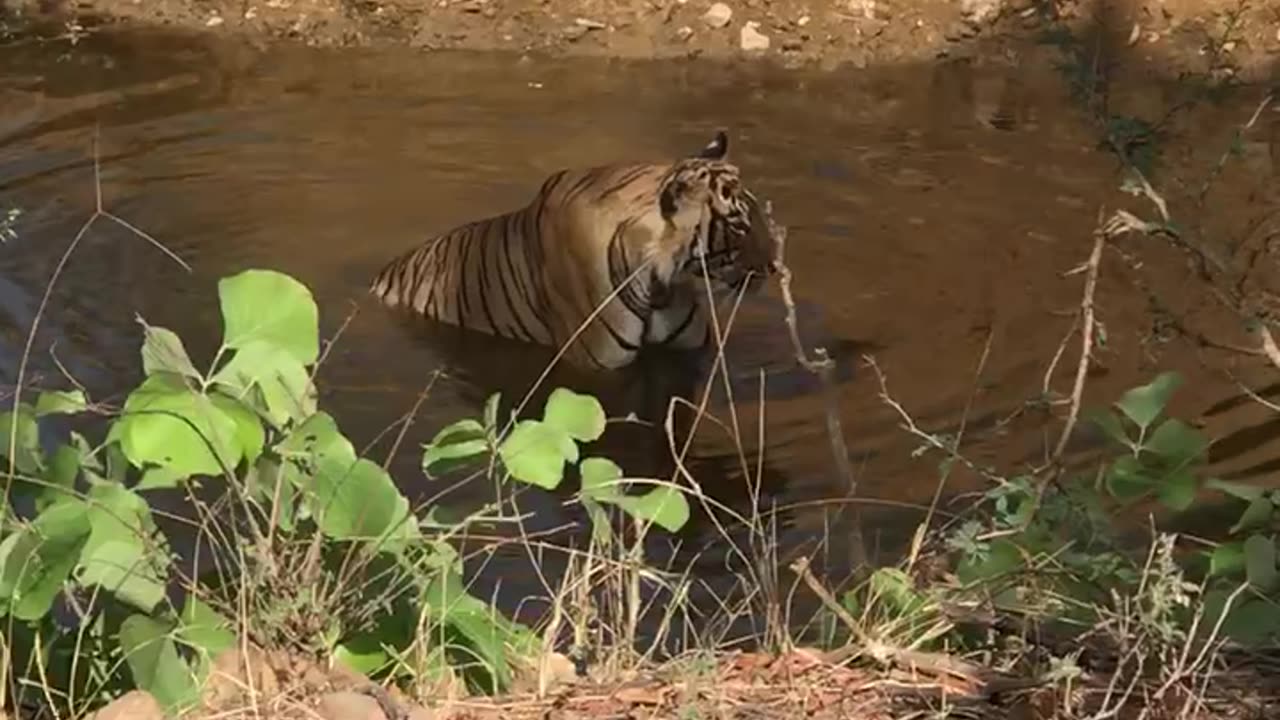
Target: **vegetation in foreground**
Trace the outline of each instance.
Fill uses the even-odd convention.
[[[78,718],[131,689],[145,690],[170,713],[228,710],[209,706],[208,681],[220,658],[256,647],[337,664],[426,702],[463,693],[499,695],[565,678],[564,638],[585,639],[600,578],[618,600],[614,611],[596,614],[615,678],[655,660],[634,644],[642,612],[668,574],[643,566],[643,534],[678,530],[690,518],[689,489],[665,482],[643,491],[607,458],[583,457],[578,444],[601,437],[606,417],[597,400],[563,388],[552,393],[539,419],[501,418],[496,395],[480,419],[464,419],[441,430],[422,454],[427,473],[473,469],[504,488],[514,483],[551,491],[574,467],[593,532],[576,587],[567,586],[540,628],[520,626],[469,592],[453,542],[473,524],[514,519],[514,501],[502,500],[460,521],[444,522],[429,508],[412,509],[382,467],[357,454],[332,417],[316,407],[313,372],[320,355],[316,305],[304,285],[273,271],[249,270],[219,283],[225,337],[208,371],[199,371],[176,333],[143,323],[142,380],[95,441],[73,431],[50,451],[41,442],[40,422],[55,415],[104,414],[78,388],[16,397],[0,423],[8,473],[0,552],[0,610],[5,618],[4,708]],[[902,566],[877,569],[837,598],[798,559],[791,568],[826,605],[813,633],[773,627],[764,652],[825,670],[828,692],[849,690],[850,665],[949,677],[958,698],[1033,687],[1052,692],[1065,717],[1092,717],[1138,699],[1203,717],[1225,663],[1280,640],[1277,498],[1273,492],[1201,477],[1208,442],[1197,430],[1164,411],[1180,379],[1163,373],[1090,417],[1110,438],[1113,450],[1093,474],[998,477],[969,514],[935,528],[926,524]],[[1157,535],[1145,549],[1122,544],[1111,519],[1128,503],[1151,498],[1178,512],[1193,507],[1205,486],[1237,497],[1242,511],[1225,540],[1191,553],[1172,535]],[[160,531],[148,494],[175,488],[189,494],[197,518],[181,520],[197,539],[190,571],[175,559],[176,538]],[[963,460],[950,439],[923,435],[947,464]],[[712,647],[687,647],[715,672],[725,672]],[[734,661],[733,673],[765,672],[773,664]],[[635,533],[615,534],[612,511],[628,517]],[[825,649],[796,654],[802,638]]]

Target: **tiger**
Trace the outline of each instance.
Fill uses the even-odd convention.
[[[771,204],[762,202],[743,184],[739,168],[728,160],[728,134],[721,129],[698,153],[672,161],[605,165],[559,171],[547,177],[532,199],[519,209],[468,223],[431,238],[387,263],[374,277],[369,291],[385,305],[423,318],[495,336],[558,348],[565,362],[580,369],[616,370],[633,362],[643,347],[654,346],[699,351],[713,340],[708,306],[721,301],[731,292],[754,293],[778,269],[775,258],[777,240]],[[711,301],[703,281],[711,281]]]

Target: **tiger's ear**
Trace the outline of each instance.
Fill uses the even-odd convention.
[[[728,139],[726,131],[722,129],[717,131],[711,142],[706,145],[699,153],[697,157],[704,159],[715,160],[726,160],[728,152]]]

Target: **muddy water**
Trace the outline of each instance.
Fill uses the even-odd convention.
[[[430,386],[391,465],[409,495],[461,510],[485,504],[494,492],[486,481],[460,485],[424,479],[416,448],[445,422],[477,413],[488,391],[519,398],[548,358],[541,350],[406,328],[366,301],[365,286],[380,264],[435,231],[523,203],[546,175],[563,166],[677,154],[700,147],[717,126],[731,127],[736,161],[792,231],[789,252],[804,337],[831,349],[840,362],[839,405],[872,540],[891,547],[910,531],[938,484],[937,456],[922,456],[861,357],[874,356],[893,398],[928,432],[954,433],[964,424],[966,454],[1003,470],[1043,457],[1061,424],[1033,405],[1080,300],[1082,276],[1065,273],[1086,259],[1099,206],[1147,208],[1119,193],[1117,169],[1048,62],[889,68],[822,76],[746,66],[531,60],[483,55],[248,50],[151,35],[90,38],[79,45],[24,43],[0,49],[0,208],[22,208],[16,237],[0,249],[0,373],[11,386],[27,330],[58,258],[95,204],[91,140],[100,131],[102,193],[107,208],[153,235],[194,268],[188,275],[153,247],[118,227],[100,224],[84,239],[56,286],[34,347],[31,375],[39,385],[60,385],[58,362],[103,401],[119,400],[138,377],[139,316],[181,332],[194,356],[207,362],[217,342],[216,279],[252,266],[279,269],[307,282],[318,298],[326,338],[345,326],[320,372],[324,402],[357,444],[384,458],[395,445],[396,423]],[[727,433],[707,423],[695,440],[687,465],[709,495],[744,514],[754,502],[778,514],[777,539],[787,553],[820,550],[833,573],[843,566],[848,534],[833,511],[849,490],[834,469],[818,386],[792,361],[776,287],[746,302],[734,322],[728,354],[745,464]],[[1097,294],[1107,340],[1090,375],[1088,402],[1104,402],[1162,369],[1177,369],[1191,378],[1175,409],[1202,422],[1219,443],[1214,468],[1225,475],[1264,484],[1280,455],[1275,417],[1243,397],[1232,376],[1274,398],[1274,374],[1254,358],[1210,357],[1172,335],[1152,310],[1151,292],[1240,345],[1248,342],[1233,318],[1216,313],[1181,255],[1147,240],[1126,246],[1138,265],[1108,254]],[[1169,157],[1186,168],[1207,168],[1257,100],[1245,94],[1181,122]],[[1274,206],[1274,151],[1266,142],[1267,114],[1241,162],[1229,166],[1220,180],[1238,210]],[[485,557],[480,587],[510,602],[545,594],[523,551],[504,545]],[[560,495],[525,494],[526,530],[562,544],[583,533],[562,527],[583,520]],[[709,584],[732,581],[726,539],[701,515],[680,540],[700,552],[697,576]],[[670,372],[615,380],[609,413],[650,415]],[[658,472],[666,447],[642,428],[619,426],[629,435],[611,447],[633,472]],[[1143,82],[1114,102],[1157,117],[1170,96],[1167,86]],[[1073,338],[1053,377],[1053,389],[1066,393],[1079,351]],[[981,480],[959,467],[947,481],[951,492],[982,487]],[[1247,218],[1225,205],[1219,227],[1239,233]],[[728,425],[731,410],[721,389],[710,407]],[[1087,454],[1093,440],[1084,432],[1072,448]],[[762,477],[758,493],[745,477]]]

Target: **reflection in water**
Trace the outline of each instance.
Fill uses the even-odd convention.
[[[160,37],[99,36],[58,62],[47,45],[0,48],[0,203],[23,208],[18,234],[0,257],[0,372],[10,385],[32,316],[58,256],[94,204],[89,139],[100,124],[103,191],[110,208],[160,239],[195,268],[191,275],[119,228],[101,224],[86,239],[52,295],[32,364],[46,384],[60,384],[56,360],[102,400],[118,400],[139,377],[137,315],[180,332],[194,357],[210,359],[219,339],[216,279],[249,267],[279,268],[309,285],[318,297],[326,337],[355,312],[320,373],[324,402],[355,442],[380,459],[397,433],[384,433],[431,387],[391,466],[398,480],[416,501],[439,496],[443,485],[422,478],[416,449],[448,421],[477,414],[488,393],[499,390],[510,408],[540,374],[551,352],[488,338],[407,326],[373,304],[364,289],[380,265],[434,232],[525,203],[544,177],[565,166],[662,157],[700,147],[713,127],[729,126],[743,173],[790,229],[789,263],[795,274],[802,334],[839,359],[842,412],[862,495],[896,503],[928,503],[938,476],[932,458],[921,459],[859,357],[873,352],[893,395],[928,432],[953,433],[967,410],[966,452],[977,461],[1003,468],[1044,454],[1046,416],[1026,404],[1042,394],[1046,367],[1069,330],[1080,278],[1062,274],[1084,259],[1098,206],[1123,204],[1114,168],[1047,63],[1005,62],[994,68],[968,61],[834,75],[811,75],[753,65],[530,61],[505,56],[279,49],[266,53]],[[713,386],[709,407],[729,427],[736,411],[744,448],[713,422],[700,425],[687,466],[708,494],[740,511],[748,506],[750,479],[760,475],[762,503],[780,510],[778,540],[785,549],[812,547],[826,537],[833,567],[846,547],[824,501],[848,494],[833,472],[817,386],[793,361],[775,288],[740,309],[726,353],[731,383]],[[1278,423],[1195,356],[1157,338],[1148,296],[1109,266],[1100,293],[1110,343],[1089,386],[1089,402],[1102,403],[1162,368],[1192,376],[1175,409],[1201,418],[1220,443],[1212,460],[1225,476],[1251,478],[1274,472]],[[660,427],[671,391],[694,396],[703,385],[668,357],[605,379],[554,373],[530,409],[558,382],[601,394],[614,418],[631,412]],[[667,442],[654,426],[619,422],[599,447],[635,475],[672,473]],[[698,571],[711,585],[732,575],[717,528],[699,520],[679,538],[702,552]],[[528,533],[581,522],[562,495],[527,494]],[[539,588],[519,582],[526,555],[508,547],[487,562],[491,576],[509,578],[499,594],[516,602]],[[910,530],[918,515],[874,506],[865,515],[886,548]],[[1182,291],[1189,275],[1173,253],[1147,259],[1145,274]],[[493,489],[479,481],[454,489],[440,501],[461,510],[487,503]],[[1275,168],[1280,116],[1270,115],[1255,155]],[[1239,118],[1236,108],[1213,115],[1219,135]],[[977,478],[956,470],[951,490],[981,486]],[[1095,441],[1083,427],[1077,449],[1087,452]]]

